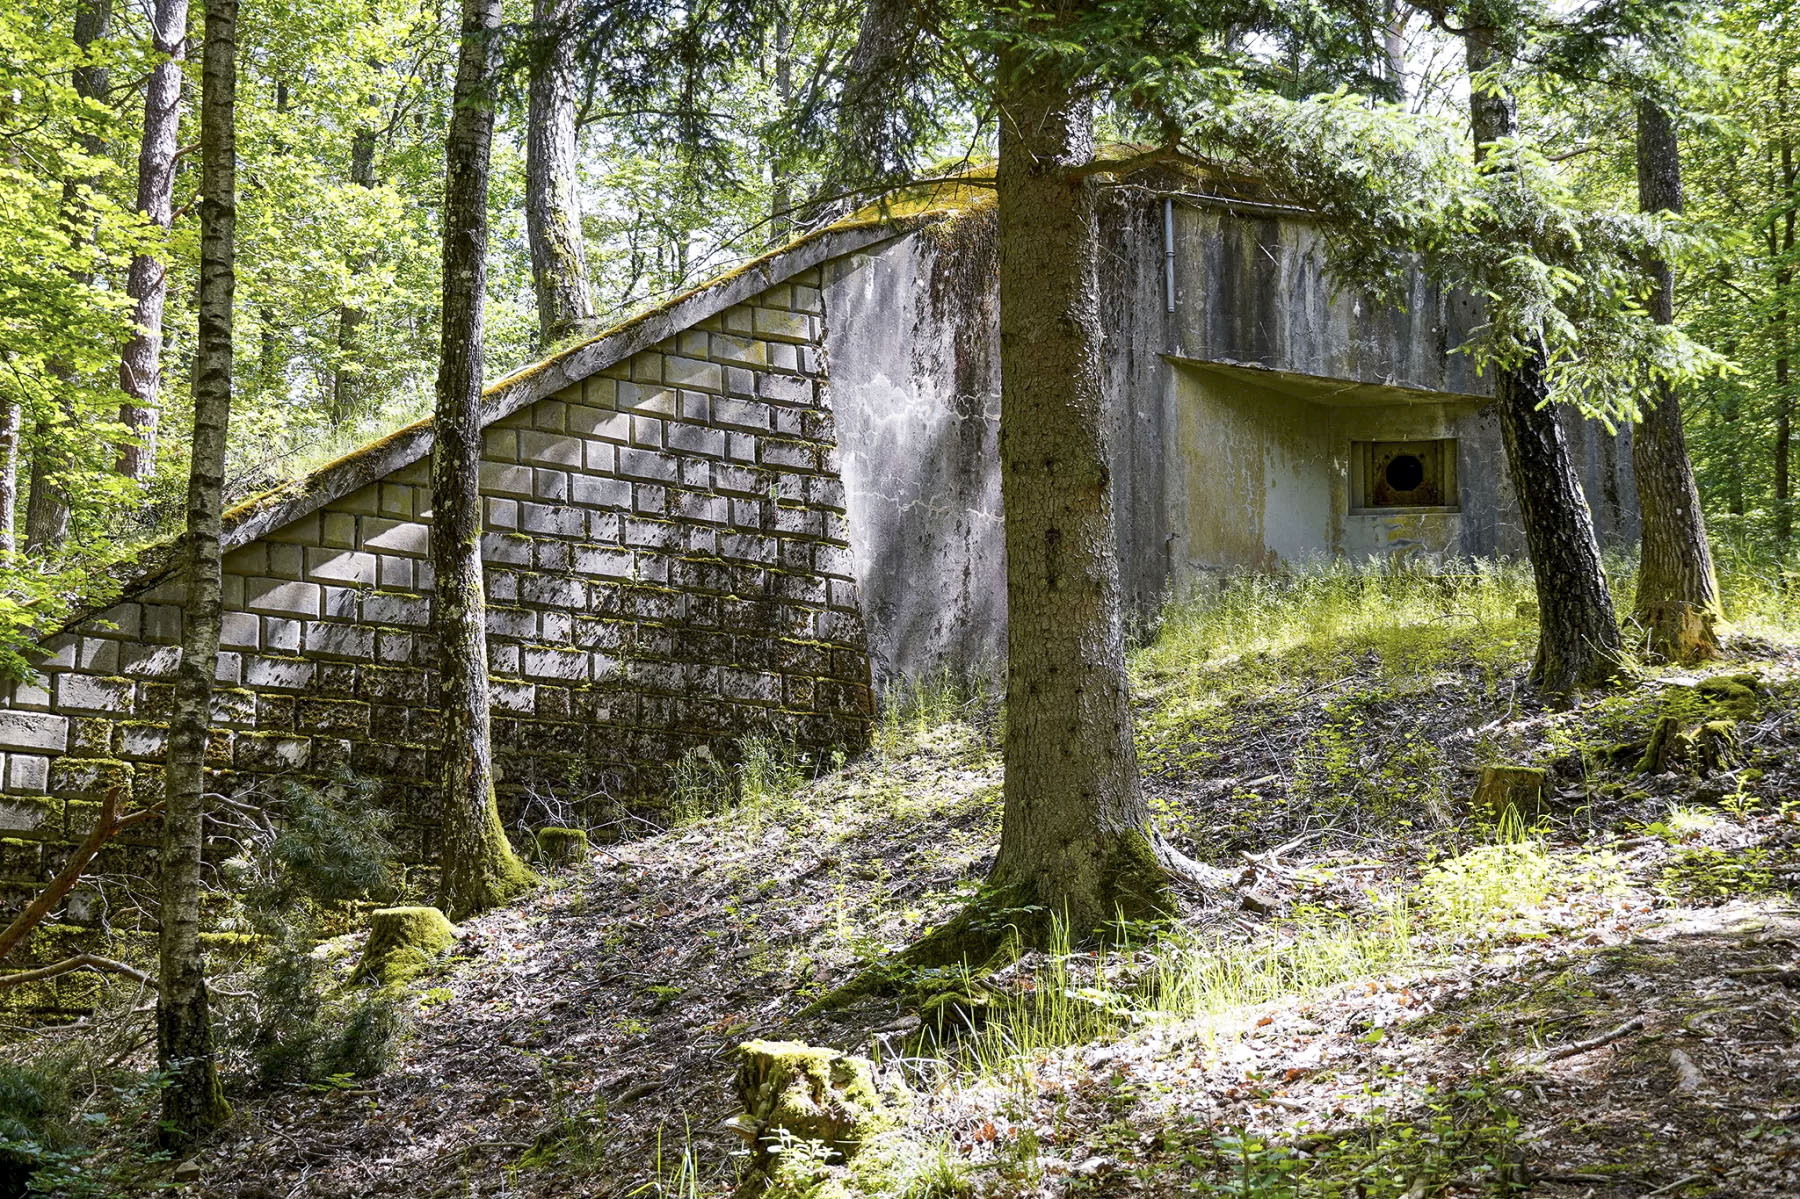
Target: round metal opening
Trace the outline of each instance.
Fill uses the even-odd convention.
[[[1400,454],[1391,459],[1385,470],[1385,481],[1390,488],[1398,492],[1409,492],[1419,487],[1424,480],[1425,472],[1423,464],[1417,456],[1410,454]]]

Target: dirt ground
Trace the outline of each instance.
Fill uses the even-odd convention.
[[[713,1194],[728,1191],[745,1156],[731,1129],[734,1047],[750,1037],[793,1038],[876,1055],[914,1087],[912,1130],[946,1156],[967,1194],[1093,1194],[1689,1196],[1800,1195],[1800,754],[1794,653],[1749,644],[1714,675],[1755,671],[1757,699],[1741,708],[1734,759],[1709,770],[1636,775],[1635,755],[1656,714],[1698,692],[1699,676],[1663,674],[1625,698],[1555,713],[1472,671],[1397,686],[1355,674],[1237,701],[1146,752],[1147,782],[1165,829],[1199,856],[1241,871],[1230,901],[1196,900],[1190,935],[1245,947],[1381,920],[1432,871],[1488,837],[1465,805],[1479,760],[1539,761],[1551,766],[1550,815],[1533,844],[1556,873],[1542,900],[1473,934],[1416,931],[1396,969],[1188,1019],[1126,1020],[1100,1040],[1037,1046],[1000,1072],[953,1068],[957,1049],[925,1043],[907,1002],[877,999],[830,1017],[801,1018],[806,1004],[954,911],[983,875],[997,834],[999,770],[990,712],[927,728],[782,800],[607,844],[517,907],[471,920],[453,961],[413,985],[416,1028],[396,1066],[369,1081],[251,1096],[224,1137],[200,1156],[190,1194],[226,1197]],[[1127,981],[1154,965],[1153,949],[1075,956],[1072,970]],[[998,988],[1033,986],[1029,960]]]

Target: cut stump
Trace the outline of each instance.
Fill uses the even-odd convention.
[[[1542,768],[1514,766],[1487,766],[1482,769],[1473,800],[1475,810],[1488,812],[1497,819],[1503,818],[1510,809],[1520,820],[1533,820],[1544,813],[1546,773]]]
[[[561,827],[545,827],[537,832],[537,844],[540,857],[544,863],[554,868],[565,867],[585,860],[589,852],[589,838],[583,830]]]
[[[370,934],[362,957],[351,976],[351,983],[375,982],[383,986],[399,986],[416,977],[434,964],[456,941],[459,931],[438,908],[421,906],[378,909],[371,914]]]

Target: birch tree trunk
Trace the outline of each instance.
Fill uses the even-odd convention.
[[[501,0],[463,0],[460,52],[447,145],[442,298],[442,336],[432,455],[433,513],[429,550],[436,581],[431,621],[440,652],[440,701],[444,715],[441,761],[442,843],[441,907],[455,918],[502,903],[528,885],[531,879],[509,845],[499,819],[492,772],[481,540],[480,463],[487,191],[494,115],[491,90]]]
[[[1724,618],[1699,495],[1686,447],[1679,398],[1666,383],[1661,383],[1639,422],[1632,438],[1632,458],[1642,522],[1642,558],[1633,618],[1644,629],[1650,651],[1671,661],[1688,662],[1719,655],[1718,625]],[[1638,102],[1637,170],[1640,208],[1647,212],[1681,212],[1683,203],[1677,133],[1668,115],[1651,100]],[[1652,317],[1661,324],[1673,323],[1673,273],[1668,262],[1654,258],[1645,265],[1655,287],[1651,300]]]
[[[162,1094],[162,1138],[170,1147],[183,1148],[230,1117],[214,1061],[209,1002],[199,930],[206,752],[222,613],[220,546],[223,478],[232,389],[235,203],[235,68],[236,0],[205,0],[201,149],[203,158],[199,314],[193,385],[194,425],[188,493],[182,656],[178,668],[166,766],[161,855],[161,921],[159,947],[158,1056],[172,1080]]]
[[[534,0],[534,45],[528,91],[526,216],[542,344],[548,346],[592,323],[594,316],[587,269],[577,170],[576,79],[568,26],[575,0]]]
[[[188,8],[188,0],[156,0],[149,13],[153,48],[161,58],[148,79],[138,169],[137,211],[166,233],[172,227],[174,183]],[[127,397],[120,410],[120,421],[134,434],[133,440],[119,447],[116,470],[126,477],[143,480],[154,473],[163,317],[167,288],[166,266],[157,257],[146,254],[133,257],[125,290],[133,302],[136,331],[122,351],[119,385]]]
[[[16,515],[18,496],[19,445],[22,419],[21,407],[17,402],[7,399],[0,399],[0,556],[13,554],[17,549],[16,528]]]
[[[1496,372],[1495,403],[1534,573],[1540,612],[1540,640],[1531,679],[1542,690],[1559,696],[1608,683],[1625,667],[1624,649],[1601,562],[1591,511],[1581,490],[1556,411],[1547,406],[1546,355],[1541,344],[1521,362]],[[1477,163],[1485,159],[1492,144],[1516,135],[1515,101],[1508,92],[1471,91],[1470,104]],[[1479,4],[1470,6],[1464,38],[1468,72],[1474,77],[1503,62],[1497,43],[1501,28],[1492,11]]]

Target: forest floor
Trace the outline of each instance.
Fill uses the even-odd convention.
[[[1800,651],[1772,640],[1739,638],[1727,659],[1699,671],[1648,670],[1640,683],[1558,711],[1540,706],[1522,684],[1532,625],[1506,598],[1448,594],[1274,621],[1212,610],[1200,625],[1169,625],[1134,660],[1146,785],[1164,833],[1196,857],[1240,872],[1229,902],[1198,898],[1184,920],[1116,949],[1033,955],[997,976],[920,985],[828,1015],[803,1015],[808,1003],[894,953],[975,893],[998,839],[998,706],[929,688],[889,711],[867,756],[810,779],[763,748],[734,805],[605,844],[517,906],[469,921],[454,957],[410,988],[413,1028],[395,1064],[377,1078],[247,1097],[230,1129],[200,1156],[186,1194],[227,1197],[709,1195],[729,1193],[747,1157],[733,1130],[735,1047],[753,1037],[796,1039],[868,1055],[914,1096],[902,1127],[884,1136],[855,1193],[931,1197],[1096,1195],[1393,1196],[1529,1194],[1593,1198],[1800,1195]],[[1736,722],[1720,760],[1640,774],[1636,763],[1658,716]],[[1549,807],[1524,825],[1469,810],[1477,770],[1495,762],[1547,767]]]

